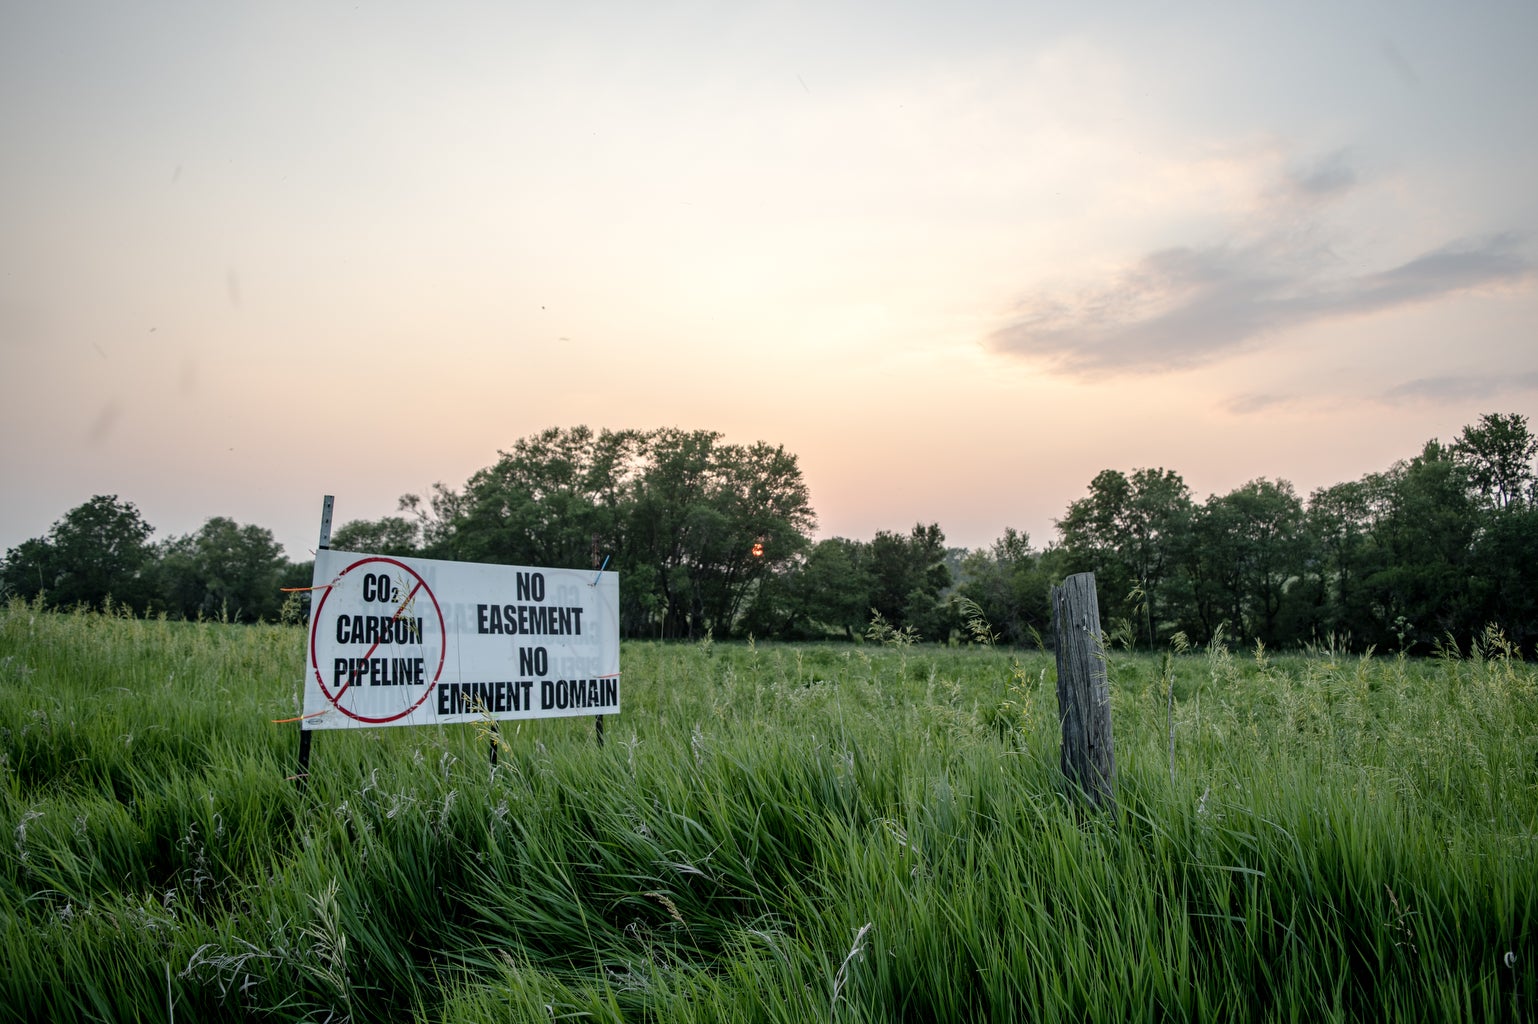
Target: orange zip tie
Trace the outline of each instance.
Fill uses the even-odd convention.
[[[329,713],[330,709],[323,709],[323,710],[305,715],[295,717],[276,720],[271,720],[273,724],[286,724],[300,721]]]

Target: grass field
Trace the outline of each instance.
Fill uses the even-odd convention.
[[[1322,651],[1280,657],[1218,648],[1167,658],[1111,654],[1118,811],[1084,816],[1062,789],[1051,656],[978,648],[625,644],[622,708],[598,747],[591,718],[504,725],[495,769],[484,727],[402,728],[316,735],[308,789],[293,784],[297,713],[304,643],[301,629],[49,614],[15,602],[0,612],[0,806],[7,847],[0,876],[0,1019],[440,1021],[1533,1020],[1538,1006],[1538,676],[1489,637],[1475,657],[1414,661]]]

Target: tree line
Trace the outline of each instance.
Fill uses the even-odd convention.
[[[1429,440],[1418,455],[1360,479],[1317,489],[1304,500],[1286,480],[1257,479],[1198,504],[1178,474],[1161,469],[1101,473],[1058,523],[1060,566],[1071,571],[1094,570],[1112,629],[1131,642],[1157,646],[1179,632],[1196,642],[1207,642],[1219,629],[1241,641],[1274,647],[1331,642],[1350,649],[1433,651],[1440,645],[1465,646],[1491,626],[1528,650],[1538,638],[1538,487],[1534,487],[1538,444],[1521,415],[1488,414],[1449,444]]]
[[[948,548],[938,523],[863,539],[811,539],[816,517],[795,456],[778,446],[727,444],[715,431],[551,429],[522,439],[456,489],[437,483],[426,496],[404,495],[394,516],[344,523],[333,532],[332,547],[371,553],[535,566],[604,567],[621,575],[621,634],[631,637],[890,638],[1036,644],[1049,627],[1048,587],[1073,572],[1095,571],[1108,634],[1124,647],[1159,647],[1177,637],[1203,644],[1216,636],[1281,648],[1307,643],[1426,652],[1445,644],[1465,644],[1491,626],[1527,649],[1538,639],[1538,442],[1521,414],[1488,414],[1447,444],[1434,440],[1388,469],[1300,496],[1286,480],[1261,478],[1198,502],[1178,473],[1167,469],[1102,470],[1056,523],[1058,537],[1040,550],[1014,528],[985,549]],[[281,587],[307,585],[311,563],[288,561],[268,530],[216,516],[195,533],[151,543],[152,529],[130,502],[100,495],[67,513],[48,533],[9,550],[0,566],[3,592],[58,607],[118,605],[185,618],[278,619],[286,613]],[[288,598],[287,615],[303,614],[297,598]]]
[[[152,543],[153,529],[133,503],[111,495],[98,495],[66,513],[44,537],[30,539],[9,550],[0,566],[0,595],[38,601],[51,608],[123,608],[138,614],[163,613],[176,618],[245,621],[277,620],[282,616],[285,586],[309,586],[312,562],[291,563],[269,530],[218,516],[208,519],[197,532]]]

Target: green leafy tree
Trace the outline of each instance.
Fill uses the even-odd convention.
[[[1314,593],[1316,631],[1321,634],[1332,634],[1343,643],[1370,615],[1370,606],[1364,588],[1364,578],[1371,568],[1372,534],[1376,518],[1372,497],[1373,489],[1367,482],[1353,481],[1317,489],[1310,495],[1305,512],[1305,524]]]
[[[598,432],[580,427],[548,430],[520,440],[458,490],[436,484],[427,502],[415,495],[403,496],[400,509],[419,523],[424,555],[497,563],[588,568],[597,550],[621,576],[621,626],[630,635],[693,636],[708,629],[723,637],[732,633],[750,601],[796,562],[815,520],[795,456],[763,442],[748,446],[726,445],[715,432],[676,430]]]
[[[330,537],[330,545],[333,549],[399,557],[419,554],[421,522],[401,516],[387,516],[374,520],[352,520],[335,529]]]
[[[34,538],[8,551],[0,575],[6,592],[31,599],[40,595],[52,607],[101,607],[108,598],[141,612],[146,610],[154,594],[152,548],[148,540],[153,531],[133,503],[119,500],[116,495],[99,495],[66,513],[51,529],[46,538]]]
[[[403,495],[398,501],[398,511],[406,514],[417,524],[421,541],[421,553],[427,557],[455,560],[468,560],[470,556],[464,551],[469,545],[462,542],[458,529],[465,525],[468,502],[466,496],[440,482],[435,482],[426,499],[414,493]]]
[[[1106,469],[1097,474],[1090,483],[1088,496],[1072,501],[1062,519],[1055,522],[1064,553],[1071,565],[1069,572],[1094,572],[1104,615],[1121,606],[1133,583],[1134,573],[1119,549],[1123,539],[1122,520],[1131,499],[1131,482],[1122,471]]]
[[[1427,646],[1447,635],[1466,636],[1481,625],[1471,622],[1470,566],[1479,523],[1474,489],[1470,488],[1468,472],[1449,447],[1434,440],[1427,442],[1420,455],[1373,478],[1371,485],[1379,511],[1373,533],[1373,567],[1364,584],[1374,613],[1372,642],[1399,647]]]
[[[1223,496],[1212,496],[1203,506],[1194,533],[1195,555],[1186,562],[1194,567],[1205,634],[1209,636],[1218,624],[1226,622],[1235,636],[1275,646],[1285,641],[1299,639],[1297,621],[1307,617],[1305,590],[1293,590],[1305,574],[1307,549],[1303,525],[1304,509],[1291,484],[1284,480],[1256,479]]]
[[[1483,506],[1499,510],[1526,504],[1532,499],[1535,479],[1535,462],[1538,458],[1538,439],[1529,430],[1526,417],[1518,414],[1497,414],[1484,415],[1477,425],[1466,426],[1451,447],[1451,456],[1466,472],[1470,486]]]
[[[1538,504],[1529,502],[1519,507],[1509,507],[1491,518],[1480,534],[1471,557],[1470,572],[1470,630],[1477,633],[1490,624],[1500,628],[1508,639],[1530,652],[1538,640]]]
[[[1179,474],[1167,469],[1136,469],[1130,477],[1116,470],[1104,470],[1091,481],[1088,496],[1074,501],[1057,525],[1071,572],[1094,571],[1106,618],[1124,620],[1152,646],[1166,623],[1177,618],[1178,588],[1166,588],[1177,562],[1180,543],[1191,531],[1194,506],[1189,489]]]
[[[280,589],[288,573],[288,564],[270,530],[254,525],[241,525],[226,517],[212,517],[194,534],[170,538],[160,546],[159,574],[162,597],[170,613],[187,618],[205,618],[247,622],[277,619],[284,599]]]
[[[878,614],[894,629],[910,628],[926,639],[943,640],[950,620],[941,599],[942,594],[951,584],[944,534],[937,523],[927,524],[917,523],[907,535],[879,530],[870,545],[870,572],[873,579],[870,611]]]
[[[1475,425],[1465,427],[1451,448],[1454,460],[1464,468],[1478,508],[1479,525],[1475,533],[1469,573],[1469,631],[1476,633],[1491,625],[1500,628],[1509,639],[1530,650],[1538,638],[1538,465],[1538,438],[1531,433],[1526,417],[1516,414],[1487,414]]]
[[[59,580],[61,571],[54,549],[46,537],[29,539],[8,550],[0,567],[0,598],[7,599],[17,597],[32,600],[50,591]]]
[[[1007,527],[1005,534],[989,547],[971,551],[962,560],[957,591],[960,596],[973,602],[1001,642],[1016,645],[1029,644],[1049,631],[1051,615],[1049,596],[1050,579],[1043,567],[1041,555],[1032,549],[1028,533]]]
[[[719,525],[722,517],[712,507],[714,447],[720,436],[714,433],[667,430],[648,440],[648,464],[633,488],[626,518],[626,562],[648,566],[655,593],[660,632],[664,636],[692,636],[705,630],[703,598],[694,584],[706,570],[702,562],[719,557],[719,539],[708,534],[712,527]],[[753,539],[743,538],[734,555],[741,559],[750,557]]]
[[[836,536],[822,540],[814,545],[788,577],[787,614],[781,635],[821,637],[831,634],[852,640],[862,633],[869,619],[874,581],[870,569],[870,544]]]
[[[566,430],[553,428],[516,442],[494,465],[475,473],[466,484],[453,533],[460,557],[468,560],[587,569],[591,564],[595,535],[602,550],[611,549],[616,539],[620,512],[627,486],[636,478],[643,437],[633,432],[595,433],[584,425]]]
[[[731,636],[746,602],[762,577],[792,564],[809,543],[807,536],[816,521],[795,455],[761,442],[748,446],[724,445],[715,432],[664,429],[645,434],[648,463],[630,491],[634,498],[626,516],[625,540],[631,562],[649,565],[656,587],[663,636],[700,635],[707,629],[719,636]]]

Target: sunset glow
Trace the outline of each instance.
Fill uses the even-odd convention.
[[[5,382],[0,551],[36,535],[93,493],[134,501],[162,538],[221,515],[271,528],[292,559],[309,557],[322,495],[336,494],[338,521],[392,514],[399,495],[462,482],[516,440],[552,426],[709,429],[738,444],[764,440],[798,455],[823,536],[857,537],[937,521],[952,545],[984,546],[1014,526],[1040,543],[1101,468],[1171,467],[1202,497],[1259,476],[1289,478],[1301,493],[1380,469],[1493,410],[1538,417],[1538,305],[1532,233],[1537,224],[1538,8],[1518,3],[1408,10],[1399,5],[1077,10],[1001,5],[455,4],[11,5],[0,18],[0,374]]]

